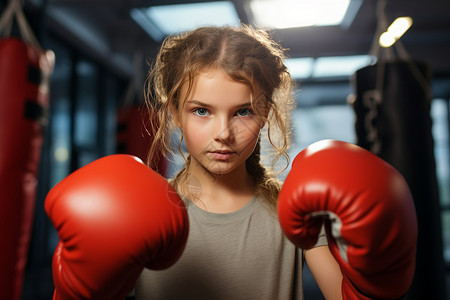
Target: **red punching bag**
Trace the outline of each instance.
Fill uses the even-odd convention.
[[[156,129],[159,125],[156,112],[149,110],[146,106],[142,104],[144,99],[143,88],[144,82],[143,78],[144,62],[144,55],[137,51],[134,55],[134,72],[123,97],[122,104],[117,113],[117,152],[134,155],[150,165],[160,174],[163,176],[167,175],[168,167],[168,161],[162,153],[153,158],[147,157]]]
[[[134,155],[140,158],[144,161],[147,161],[147,156],[154,133],[150,124],[157,126],[154,122],[156,122],[156,115],[152,114],[142,105],[133,104],[122,107],[118,112],[118,121],[117,144],[117,152]],[[157,172],[164,176],[166,175],[168,167],[167,159],[160,153],[159,157],[155,158],[158,162],[156,169]]]
[[[0,43],[0,189],[2,193],[0,200],[0,240],[2,244],[0,248],[0,295],[1,299],[20,300],[29,244],[33,224],[37,179],[43,135],[43,126],[45,122],[49,99],[48,89],[49,81],[54,65],[54,56],[52,51],[44,51],[35,45],[31,45],[17,38],[1,38]]]

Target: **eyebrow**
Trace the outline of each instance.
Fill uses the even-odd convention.
[[[208,107],[212,107],[212,105],[196,100],[187,100],[189,101],[185,101],[189,104],[194,104],[200,106],[210,108]],[[237,106],[236,108],[245,108],[251,106],[251,102],[248,102]]]

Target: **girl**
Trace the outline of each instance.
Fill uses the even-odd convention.
[[[302,264],[305,259],[326,299],[339,299],[342,276],[338,266],[328,249],[325,237],[321,238],[315,248],[305,252],[291,244],[283,235],[276,215],[277,199],[281,185],[272,172],[261,164],[261,146],[263,142],[275,150],[273,163],[283,156],[287,158],[289,128],[288,116],[293,105],[290,75],[283,62],[284,50],[270,38],[267,32],[242,25],[238,28],[224,27],[205,27],[177,36],[170,37],[163,43],[149,76],[146,101],[150,110],[157,113],[158,127],[148,156],[151,167],[156,168],[160,163],[154,159],[158,153],[174,153],[170,146],[173,130],[178,127],[186,146],[185,165],[171,182],[186,203],[190,220],[190,231],[187,246],[181,258],[173,267],[163,271],[144,270],[136,286],[136,299],[303,299]]]

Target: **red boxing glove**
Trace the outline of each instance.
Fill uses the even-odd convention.
[[[343,299],[369,299],[373,298],[390,299],[401,298],[407,291],[414,277],[417,234],[417,222],[414,204],[408,185],[402,176],[391,166],[375,155],[355,145],[337,141],[326,140],[315,143],[304,150],[295,158],[292,168],[279,195],[279,218],[282,229],[290,240],[300,248],[309,249],[315,245],[321,227],[324,220],[330,250],[340,266],[343,275],[342,288]]]
[[[47,196],[45,204],[46,211],[58,232],[60,241],[53,258],[53,274],[55,286],[54,299],[124,299],[131,290],[144,267],[152,269],[164,269],[175,263],[184,249],[188,234],[188,216],[183,202],[167,181],[136,158],[128,155],[112,155],[100,159],[74,172],[52,189]]]

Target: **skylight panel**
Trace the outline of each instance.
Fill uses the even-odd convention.
[[[270,28],[285,28],[311,26],[322,26],[339,25],[343,20],[351,0],[251,0],[249,4],[255,23],[260,26]]]
[[[168,35],[185,31],[204,26],[222,26],[227,25],[234,26],[238,26],[240,22],[235,7],[231,1],[219,1],[215,2],[209,2],[153,6],[146,8],[133,8],[130,13],[133,19],[150,35],[158,42]]]

